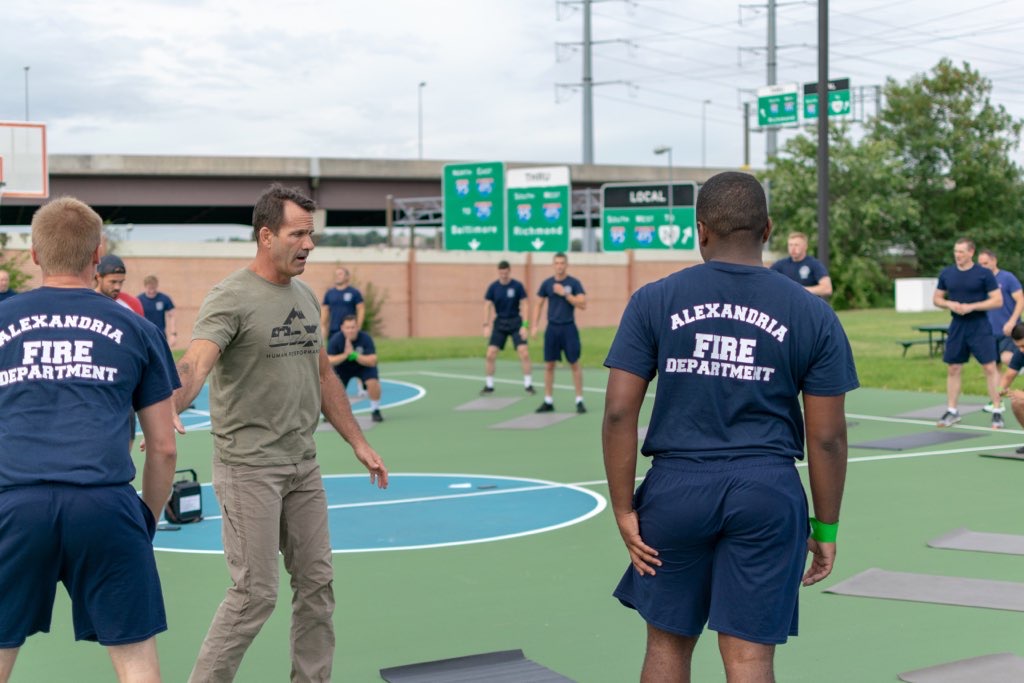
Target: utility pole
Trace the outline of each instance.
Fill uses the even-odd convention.
[[[776,30],[776,0],[767,0],[767,81],[766,85],[771,86],[777,83],[777,53]],[[770,158],[777,153],[777,129],[769,128],[766,133],[766,157]]]
[[[818,139],[817,162],[818,186],[818,259],[827,270],[829,264],[829,152],[828,121],[829,117],[828,92],[828,0],[818,0],[818,80],[817,84],[818,108]]]
[[[593,89],[592,66],[591,10],[592,0],[582,0],[583,10],[583,72],[582,76],[583,92],[582,128],[583,164],[588,165],[593,164]]]

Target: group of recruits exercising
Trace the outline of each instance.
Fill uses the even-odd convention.
[[[175,368],[165,341],[153,325],[88,289],[100,252],[101,219],[76,200],[54,200],[33,216],[33,258],[43,270],[43,287],[0,304],[0,399],[5,407],[5,437],[0,444],[0,683],[8,679],[19,647],[31,633],[48,630],[56,582],[64,582],[72,599],[76,637],[106,644],[120,680],[160,680],[154,635],[167,628],[151,542],[158,516],[168,496],[176,459],[172,424],[210,377],[214,486],[222,505],[225,554],[232,583],[212,622],[189,680],[232,681],[245,652],[275,606],[280,552],[293,587],[292,681],[329,680],[334,656],[333,577],[326,504],[313,437],[321,412],[346,441],[376,487],[387,487],[389,472],[356,423],[330,357],[362,356],[351,339],[331,355],[324,349],[318,298],[298,278],[313,247],[313,202],[296,190],[274,185],[261,195],[253,215],[256,258],[207,294],[188,349]],[[852,352],[839,320],[825,301],[762,264],[762,250],[771,233],[764,191],[752,175],[729,171],[709,178],[696,199],[697,241],[704,262],[645,286],[632,295],[604,364],[609,368],[602,438],[612,512],[631,563],[613,594],[648,623],[644,681],[688,680],[692,651],[705,624],[716,632],[728,680],[772,681],[774,647],[797,633],[799,588],[827,578],[833,567],[847,456],[845,394],[858,386]],[[584,412],[574,309],[587,305],[583,286],[568,274],[565,254],[554,256],[555,275],[541,285],[533,335],[548,304],[544,413],[552,410],[553,367],[563,353],[574,369],[578,412]],[[524,292],[503,266],[488,293],[489,361],[510,335],[517,348],[525,345]],[[147,444],[141,498],[135,493],[125,412],[136,407]],[[639,414],[650,382],[657,377],[657,389],[642,452],[653,460],[641,486],[635,486]],[[806,451],[814,517],[795,467]],[[494,391],[492,365],[484,392]]]

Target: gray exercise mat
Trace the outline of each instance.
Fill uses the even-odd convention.
[[[965,659],[898,674],[899,679],[908,683],[1017,683],[1024,680],[1024,658],[1011,653],[1000,653]]]
[[[360,427],[363,432],[369,431],[375,427],[377,423],[373,422],[369,415],[354,415],[355,418]],[[333,426],[327,420],[322,420],[315,429],[316,432],[324,432],[335,431]]]
[[[929,419],[937,422],[944,414],[948,409],[945,403],[941,405],[914,410],[894,415],[894,417],[903,418],[908,418]],[[975,413],[981,411],[985,404],[972,404],[962,404],[957,406],[959,412],[961,416]]]
[[[888,571],[872,568],[834,585],[824,591],[834,594],[996,609],[1015,611],[1024,611],[1024,584],[1013,582],[975,579]]]
[[[902,450],[922,447],[968,439],[976,438],[982,434],[960,431],[937,431],[931,431],[886,438],[850,444],[851,448],[891,450]]]
[[[381,679],[393,683],[468,683],[472,682],[507,683],[573,683],[572,679],[563,676],[525,657],[522,650],[510,650],[380,669]]]
[[[542,429],[571,418],[575,417],[576,413],[562,413],[551,412],[547,413],[534,413],[489,426],[493,429]]]
[[[501,410],[518,402],[522,399],[518,397],[482,397],[456,407],[455,411],[492,411]]]
[[[1007,452],[1005,453],[980,453],[979,457],[985,457],[1006,459],[1019,460],[1024,460],[1024,454],[1013,452]]]
[[[982,532],[975,532],[962,527],[927,542],[928,546],[937,548],[1019,555],[1024,555],[1024,536],[1020,535]]]

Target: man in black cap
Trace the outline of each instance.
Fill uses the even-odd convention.
[[[140,302],[136,297],[121,291],[125,280],[126,272],[125,264],[121,258],[112,254],[108,254],[102,257],[97,267],[96,291],[107,296],[140,315],[144,316],[144,311]]]

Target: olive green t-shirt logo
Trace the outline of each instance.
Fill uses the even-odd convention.
[[[275,347],[299,346],[306,347],[311,347],[315,345],[317,340],[314,335],[319,331],[319,320],[311,325],[306,323],[306,317],[298,308],[293,308],[281,325],[272,328],[270,346]]]

